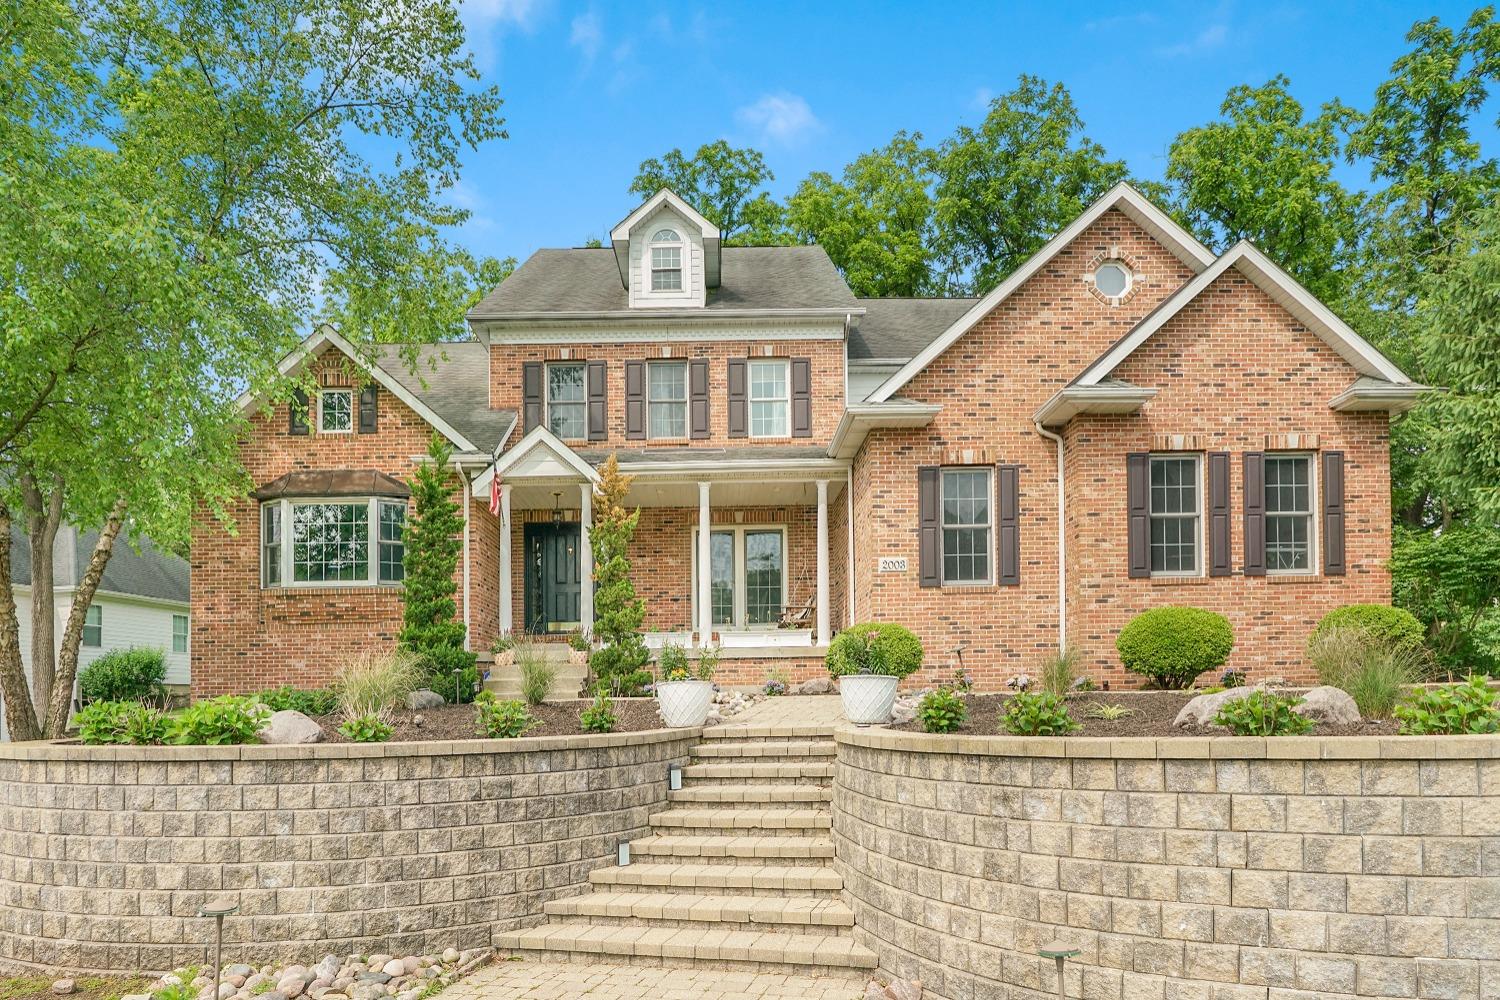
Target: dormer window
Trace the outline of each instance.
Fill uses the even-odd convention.
[[[657,231],[652,237],[650,247],[651,291],[681,291],[683,287],[683,240],[677,231],[667,228]]]

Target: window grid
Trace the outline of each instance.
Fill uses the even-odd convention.
[[[786,604],[786,544],[784,527],[762,528],[714,529],[710,535],[710,602],[713,624],[733,628],[773,626],[778,622]],[[693,595],[695,621],[697,613],[698,533],[693,531]]]
[[[343,582],[369,580],[369,557],[368,534],[369,508],[367,502],[356,503],[300,503],[292,505],[292,537],[293,579],[300,583]]]
[[[86,612],[81,641],[83,646],[93,648],[98,648],[102,646],[102,608],[97,605],[90,605]]]
[[[262,507],[262,529],[261,540],[262,548],[263,586],[272,587],[280,585],[282,565],[282,539],[281,504],[271,503]]]
[[[941,478],[941,494],[943,561],[942,582],[946,584],[988,583],[990,579],[991,545],[991,501],[990,472],[986,469],[943,470]]]
[[[407,509],[404,504],[380,502],[379,510],[378,579],[380,583],[398,583],[404,581],[404,529]]]
[[[352,389],[323,390],[320,395],[320,430],[324,432],[336,433],[352,431],[353,416]]]
[[[749,385],[750,437],[785,437],[789,435],[789,374],[787,360],[749,361]]]
[[[1163,575],[1193,575],[1199,571],[1200,511],[1199,463],[1197,456],[1189,455],[1151,456],[1150,463],[1150,495],[1149,500],[1151,573]]]
[[[782,609],[784,558],[782,542],[783,538],[781,531],[745,531],[745,588],[746,624],[752,626],[773,624],[779,619]]]
[[[681,257],[681,246],[657,246],[651,248],[651,278],[653,291],[681,291],[683,286],[683,279]]]
[[[546,369],[548,426],[552,433],[565,440],[583,440],[586,434],[586,410],[585,367],[583,363],[549,364]]]
[[[188,626],[189,620],[187,615],[173,614],[172,619],[172,652],[177,653],[188,653],[188,636],[189,630]]]
[[[1310,456],[1268,456],[1264,459],[1266,564],[1267,572],[1310,572],[1312,565],[1312,465]]]
[[[686,367],[685,362],[654,362],[648,364],[647,393],[648,400],[649,426],[648,436],[652,438],[681,438],[687,435],[686,420],[687,402]]]

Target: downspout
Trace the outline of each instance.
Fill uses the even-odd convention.
[[[847,599],[848,625],[851,629],[856,622],[855,596],[856,586],[855,573],[854,522],[854,508],[852,492],[852,460],[851,465],[846,471],[847,569],[846,595]]]
[[[1060,655],[1067,651],[1066,602],[1066,561],[1065,488],[1064,484],[1065,466],[1065,450],[1063,438],[1058,434],[1045,429],[1039,420],[1033,420],[1034,428],[1039,435],[1056,443],[1057,453],[1057,514],[1058,592],[1057,602],[1059,615],[1058,628],[1058,650]]]
[[[470,587],[471,570],[470,547],[470,528],[471,481],[467,470],[460,466],[458,471],[463,484],[463,506],[464,528],[463,553],[464,566],[463,573],[463,598],[465,631],[464,650],[468,652],[471,648],[472,623],[471,618]]]

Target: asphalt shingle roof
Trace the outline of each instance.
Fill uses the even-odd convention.
[[[620,462],[670,464],[717,460],[729,461],[760,460],[771,462],[790,459],[826,458],[826,449],[820,446],[768,445],[730,448],[657,448],[606,450],[579,450],[578,455],[591,465],[600,465],[613,453]]]
[[[189,566],[185,560],[157,548],[149,539],[140,538],[138,553],[127,528],[117,538],[99,586],[99,591],[182,602],[189,602]],[[58,588],[75,586],[84,574],[98,537],[97,531],[78,532],[68,525],[59,530],[54,549],[55,584]],[[12,583],[30,586],[32,578],[29,539],[19,525],[13,524],[11,532]]]
[[[489,358],[487,346],[476,341],[418,345],[416,371],[410,370],[397,345],[382,346],[379,362],[381,368],[430,407],[440,417],[481,449],[494,450],[517,416],[512,409],[493,410],[488,407],[489,389]]]
[[[887,359],[912,359],[979,300],[972,298],[863,298],[856,301],[867,310],[850,334],[848,342],[849,360]]]

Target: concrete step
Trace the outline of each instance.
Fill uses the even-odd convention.
[[[657,926],[688,926],[708,924],[744,925],[732,929],[758,929],[773,933],[802,931],[808,928],[828,929],[827,933],[840,933],[854,924],[854,914],[841,899],[808,896],[778,897],[630,891],[602,892],[548,901],[543,908],[550,918],[584,918],[596,925],[626,925],[641,921]]]
[[[831,837],[755,836],[699,836],[670,834],[641,838],[630,843],[633,861],[645,863],[689,862],[703,864],[733,864],[748,860],[760,860],[783,865],[802,864],[822,864],[834,857],[834,846]]]
[[[699,806],[736,806],[744,804],[807,804],[811,808],[832,801],[832,788],[828,786],[786,783],[782,784],[763,783],[759,784],[700,784],[668,792],[669,801]]]
[[[753,831],[759,834],[793,833],[799,836],[807,836],[816,831],[831,830],[831,814],[828,810],[808,809],[722,809],[680,808],[652,814],[649,820],[654,832],[709,834]]]
[[[601,955],[622,963],[658,965],[692,965],[804,975],[847,974],[850,969],[875,969],[878,956],[849,937],[830,934],[794,934],[693,927],[601,926],[582,921],[569,921],[493,935],[494,946],[501,951],[523,951],[541,960],[594,961]]]
[[[834,727],[820,724],[735,724],[732,720],[726,724],[705,729],[702,738],[706,741],[738,741],[742,742],[796,740],[831,740],[834,734]]]
[[[801,761],[819,763],[830,761],[837,755],[836,743],[830,740],[797,740],[766,742],[748,742],[730,739],[725,739],[693,746],[690,751],[695,761],[707,763],[740,763]]]
[[[700,892],[712,890],[714,894],[756,894],[782,898],[789,894],[837,893],[843,887],[842,876],[833,867],[821,867],[754,864],[733,865],[686,863],[635,863],[625,866],[611,866],[590,872],[590,883],[596,886],[649,888]]]
[[[696,785],[709,782],[730,781],[740,782],[829,781],[833,780],[835,765],[830,762],[775,761],[755,761],[743,763],[720,763],[690,764],[683,769],[685,784]]]

